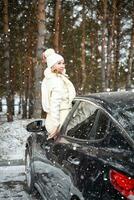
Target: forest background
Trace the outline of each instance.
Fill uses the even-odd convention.
[[[0,112],[2,112],[2,101],[5,97],[7,106],[7,121],[13,121],[15,104],[15,95],[19,95],[19,109],[18,114],[21,114],[22,118],[38,118],[43,116],[43,112],[41,106],[41,97],[40,88],[44,70],[46,66],[42,62],[42,50],[49,48],[53,48],[58,52],[64,56],[68,75],[75,86],[78,95],[83,94],[106,91],[131,90],[134,85],[134,0],[1,0],[0,3],[0,74]]]

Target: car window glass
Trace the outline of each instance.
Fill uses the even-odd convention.
[[[130,146],[127,141],[123,136],[121,133],[123,131],[119,128],[112,122],[110,126],[109,133],[109,137],[110,135],[109,139],[108,146],[112,148],[123,149],[129,150],[130,148]]]
[[[109,122],[108,114],[107,116],[103,111],[100,110],[98,119],[97,124],[96,132],[95,137],[96,140],[99,139],[105,138],[103,137],[107,134]]]
[[[120,115],[119,115],[118,119],[119,121],[122,125],[127,131],[129,133],[130,137],[134,138],[134,107],[130,107],[132,108],[127,108],[123,109],[120,111],[119,112]]]
[[[66,135],[80,139],[89,139],[90,132],[93,126],[95,119],[97,111],[97,107],[90,103],[86,102],[80,102],[79,106],[77,108],[73,114],[72,117],[69,122],[67,126],[66,133]]]

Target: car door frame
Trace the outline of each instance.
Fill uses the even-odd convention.
[[[87,98],[78,97],[74,99],[74,106],[68,115],[64,123],[61,128],[60,133],[61,136],[64,137],[70,137],[66,135],[66,130],[68,125],[71,120],[70,118],[71,118],[81,102],[85,102],[89,103],[93,105],[97,108],[98,108],[98,110],[96,114],[94,123],[92,128],[91,129],[91,133],[94,129],[94,127],[96,123],[96,121],[98,118],[98,113],[100,112],[98,112],[100,108],[100,106],[95,103]],[[77,138],[78,140],[80,139],[78,138]]]

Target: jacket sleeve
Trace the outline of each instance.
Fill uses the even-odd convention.
[[[60,124],[60,106],[62,98],[62,96],[60,88],[55,85],[52,90],[51,92],[50,101],[50,111],[51,117],[54,127],[58,127]]]
[[[48,90],[46,86],[45,80],[44,79],[41,85],[41,101],[43,110],[48,113],[49,111],[49,97]]]

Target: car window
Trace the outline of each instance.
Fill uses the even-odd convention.
[[[80,139],[89,139],[90,132],[92,128],[95,121],[96,113],[97,115],[97,110],[98,110],[96,106],[88,102],[80,102],[80,103],[77,108],[72,115],[72,116],[67,126],[66,131],[66,135],[69,136],[74,137]]]
[[[109,122],[109,118],[107,114],[100,110],[99,112],[98,119],[96,125],[97,123],[96,128],[95,135],[94,139],[96,140],[104,138],[108,131]]]
[[[118,127],[112,122],[111,122],[109,130],[109,134],[108,147],[119,149],[124,149],[129,150],[130,148],[130,146],[125,138],[126,137],[123,137],[122,133],[121,135],[122,130]]]
[[[129,109],[126,105],[126,107],[124,107],[124,109],[119,110],[118,113],[120,115],[116,116],[116,117],[120,124],[125,128],[128,133],[129,133],[130,137],[134,139],[134,107],[130,107]]]

